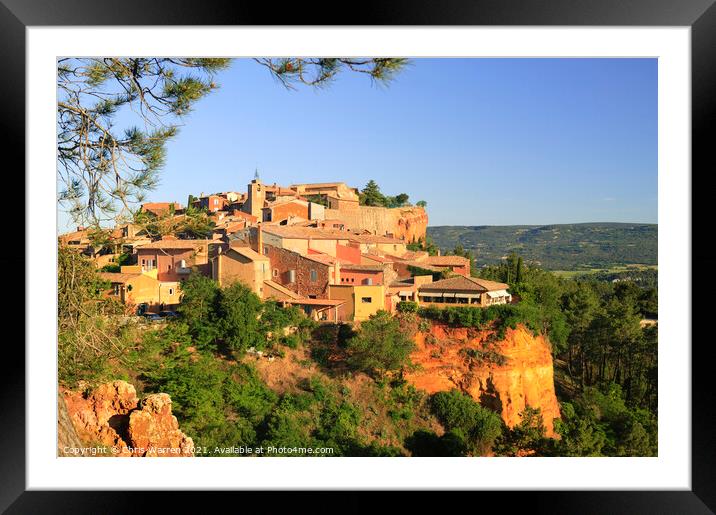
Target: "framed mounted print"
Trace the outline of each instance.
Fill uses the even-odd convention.
[[[691,197],[710,190],[702,183],[710,159],[705,127],[713,117],[714,8],[707,2],[689,2],[674,9],[647,1],[628,6],[618,2],[587,6],[450,2],[451,10],[420,3],[410,8],[365,10],[348,27],[298,16],[289,27],[291,7],[266,27],[263,9],[220,6],[195,12],[191,5],[114,6],[81,2],[48,9],[6,1],[2,18],[8,80],[2,83],[8,149],[25,162],[26,251],[6,260],[11,268],[26,267],[26,356],[6,361],[7,403],[4,506],[9,513],[125,511],[134,509],[124,493],[87,497],[85,490],[229,491],[278,490],[423,490],[478,491],[547,512],[710,513],[716,503],[712,482],[714,441],[708,407],[713,399],[704,343],[693,345],[693,315],[706,314],[690,276],[705,277],[712,259],[704,249],[692,252],[693,224],[710,218]]]

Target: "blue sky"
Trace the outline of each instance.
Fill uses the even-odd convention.
[[[262,66],[242,58],[216,77],[221,88],[199,102],[169,147],[160,187],[148,195],[148,200],[186,203],[187,195],[232,190],[244,191],[256,167],[263,181],[289,185],[298,182],[343,181],[362,188],[369,179],[376,180],[385,194],[408,193],[411,201],[427,200],[430,225],[494,225],[568,223],[601,221],[657,223],[657,59],[415,59],[388,87],[374,86],[366,76],[345,72],[329,88],[286,90]]]

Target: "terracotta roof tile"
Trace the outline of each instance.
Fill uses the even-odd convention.
[[[449,255],[447,256],[428,256],[425,262],[428,264],[438,266],[469,266],[470,262],[469,259],[461,256]]]
[[[508,289],[510,285],[473,277],[456,276],[422,285],[419,289],[428,291],[441,291],[450,290],[471,291],[482,292]]]
[[[213,240],[160,240],[142,245],[137,247],[138,250],[147,249],[193,249],[213,242]]]

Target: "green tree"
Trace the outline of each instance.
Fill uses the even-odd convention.
[[[105,367],[108,359],[113,358],[121,362],[124,358],[125,342],[119,330],[116,315],[124,313],[124,306],[118,301],[105,297],[101,294],[110,287],[109,283],[101,279],[95,266],[90,259],[67,247],[62,246],[58,247],[58,375],[61,383],[68,384],[83,377],[95,376],[101,373]]]
[[[254,292],[239,282],[235,282],[230,286],[219,291],[218,307],[219,315],[217,322],[220,328],[220,335],[229,348],[235,351],[242,351],[251,347],[262,348],[266,345],[265,334],[261,331],[259,318],[262,306],[261,300]]]
[[[555,431],[560,435],[560,439],[556,445],[555,455],[569,457],[603,456],[602,451],[606,441],[606,434],[603,428],[593,418],[577,412],[571,403],[562,403],[561,408],[561,419],[555,419]]]
[[[515,282],[517,283],[521,283],[523,279],[522,273],[523,267],[523,258],[519,255],[516,265],[515,278]]]
[[[380,188],[374,180],[370,180],[365,187],[361,192],[359,196],[361,205],[372,206],[383,206],[385,203],[385,199],[384,195],[380,192]]]
[[[396,207],[400,207],[404,206],[408,203],[409,199],[409,195],[405,193],[401,193],[395,196]]]
[[[419,200],[421,201],[416,202],[416,206],[419,207],[423,208],[423,209],[427,207],[427,202],[423,200]]]
[[[498,455],[507,456],[540,456],[548,454],[549,450],[552,445],[550,439],[546,437],[546,431],[543,422],[543,418],[539,408],[534,408],[527,406],[521,414],[522,419],[520,423],[507,431],[496,441],[495,447],[495,451]]]
[[[476,455],[484,455],[490,452],[496,440],[502,433],[503,423],[499,416],[490,410],[483,407],[469,396],[453,388],[450,392],[439,392],[433,395],[431,402],[431,410],[447,430],[462,435],[469,452]]]
[[[414,341],[401,331],[399,321],[386,311],[380,310],[366,321],[361,324],[359,333],[349,341],[347,346],[349,354],[348,362],[354,367],[383,377],[388,371],[402,371],[409,363],[409,356],[415,346]]]
[[[216,321],[217,316],[219,288],[217,283],[211,279],[193,270],[188,278],[181,283],[182,293],[181,303],[177,309],[188,326],[190,332],[200,346],[212,344],[219,331]]]

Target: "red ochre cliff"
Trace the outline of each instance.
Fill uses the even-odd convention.
[[[423,208],[415,207],[390,208],[371,206],[358,206],[354,209],[339,210],[335,209],[325,209],[325,219],[338,220],[343,222],[348,230],[366,230],[374,234],[382,235],[389,234],[396,238],[403,239],[407,242],[416,241],[425,237],[428,223],[428,214]]]
[[[171,398],[163,393],[149,395],[140,401],[137,397],[135,387],[124,381],[115,381],[98,386],[92,390],[88,391],[80,385],[80,392],[60,388],[59,419],[58,425],[60,436],[59,441],[63,441],[63,433],[68,433],[68,426],[62,422],[69,417],[77,438],[86,447],[102,447],[109,448],[112,456],[193,456],[194,442],[179,429],[177,419],[171,412]],[[58,447],[58,454],[67,456],[79,455],[78,451]],[[72,442],[72,437],[64,439]]]
[[[541,336],[535,337],[531,332],[520,326],[515,330],[507,328],[503,339],[496,339],[492,331],[481,331],[470,328],[455,328],[433,323],[429,332],[418,332],[415,337],[417,348],[411,356],[412,361],[422,366],[417,371],[406,375],[406,379],[416,387],[432,393],[456,388],[468,394],[483,405],[499,413],[507,426],[512,427],[520,423],[522,411],[528,406],[540,409],[548,436],[554,436],[553,419],[561,417],[554,387],[553,364],[549,343]]]

